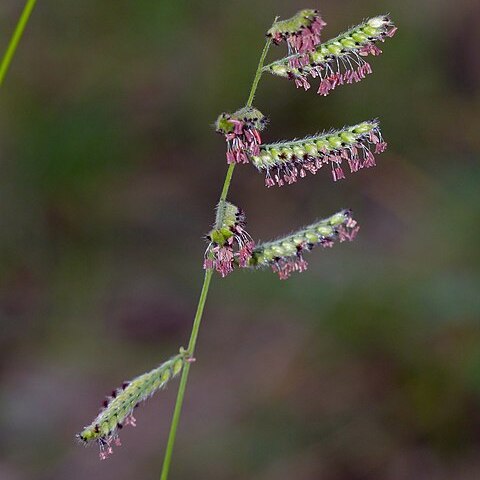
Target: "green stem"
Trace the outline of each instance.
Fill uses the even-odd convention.
[[[167,480],[179,422],[184,399],[189,372],[191,364],[187,362],[183,369],[178,392],[174,411],[171,424],[170,431],[161,474],[161,480]],[[188,347],[189,355],[193,356],[199,329],[207,297],[212,276],[213,270],[210,269],[206,271],[199,301],[193,325]]]
[[[31,13],[35,5],[36,0],[28,0],[26,3],[15,29],[6,51],[0,64],[0,86],[2,85],[7,72],[14,55],[17,47],[20,41],[27,23],[29,19]]]
[[[261,55],[255,76],[252,85],[246,106],[251,108],[254,98],[260,79],[262,75],[262,70],[264,63],[266,57],[272,41],[268,40],[267,41]]]
[[[183,404],[186,388],[191,363],[187,363],[183,369],[176,400],[166,449],[161,474],[160,480],[167,480],[170,468],[175,441]],[[193,357],[200,326],[213,272],[210,268],[205,273],[203,284],[193,324],[188,347],[188,354]],[[262,73],[262,68],[271,43],[268,39],[262,52],[247,102],[246,106],[251,107]],[[227,171],[219,201],[220,202],[225,201],[229,190],[233,174],[235,168],[235,164],[230,164]]]

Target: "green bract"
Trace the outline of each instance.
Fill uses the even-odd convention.
[[[242,124],[251,128],[255,128],[256,130],[261,131],[265,128],[267,121],[266,117],[257,109],[253,107],[244,107],[233,113],[224,113],[220,114],[215,123],[215,128],[217,132],[224,134],[232,133],[235,129],[235,123],[241,122]]]
[[[214,228],[207,234],[207,239],[214,243],[214,244],[222,246],[226,244],[229,239],[234,236],[235,227],[238,223],[242,223],[245,219],[245,217],[242,210],[230,202],[224,201],[217,205],[216,219]]]
[[[310,26],[315,18],[318,14],[318,11],[313,9],[305,9],[298,12],[293,16],[291,18],[275,22],[272,26],[267,32],[267,36],[274,38],[278,35],[287,35],[292,34],[301,30],[302,29]]]

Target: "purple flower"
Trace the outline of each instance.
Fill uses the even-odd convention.
[[[339,130],[327,132],[302,139],[261,145],[259,154],[251,157],[252,164],[265,173],[265,185],[269,187],[295,183],[300,178],[304,178],[308,172],[314,174],[326,165],[330,166],[334,182],[345,178],[345,163],[353,174],[363,168],[369,168],[376,165],[374,154],[381,154],[388,147],[382,137],[378,121],[369,121]]]
[[[284,20],[275,22],[273,26],[267,31],[267,36],[271,38],[273,43],[278,45],[285,40],[287,43],[289,53],[305,53],[312,52],[321,42],[321,32],[326,24],[317,10],[309,9],[299,11],[294,17]]]
[[[239,163],[249,163],[249,155],[258,155],[262,140],[259,132],[265,128],[266,123],[266,119],[260,111],[252,107],[245,107],[234,113],[222,113],[218,118],[215,124],[216,131],[224,135],[227,145],[226,159],[228,164]]]
[[[310,86],[309,77],[321,79],[317,93],[323,96],[327,95],[339,85],[350,84],[360,81],[373,72],[371,66],[364,58],[369,55],[379,56],[382,52],[375,42],[384,42],[386,38],[392,37],[397,29],[388,16],[379,16],[370,19],[327,42],[312,47],[312,43],[307,41],[308,48],[296,49],[295,53],[264,67],[264,70],[276,75],[293,80],[298,88],[308,90]],[[298,47],[298,35],[294,39]]]
[[[206,237],[209,243],[205,253],[204,264],[204,269],[214,269],[223,277],[229,275],[237,265],[242,268],[247,267],[253,251],[255,247],[255,244],[251,237],[245,229],[246,221],[246,216],[242,210],[229,202],[222,202],[217,209],[217,217],[215,226]]]
[[[302,273],[309,267],[303,255],[317,246],[330,249],[336,241],[342,242],[354,240],[359,230],[357,223],[352,217],[350,210],[343,210],[328,218],[318,221],[287,236],[273,241],[257,245],[254,250],[250,262],[250,267],[259,267],[270,266],[274,272],[278,274],[281,280],[285,280],[294,272]]]

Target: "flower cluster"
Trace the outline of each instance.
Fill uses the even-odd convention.
[[[249,159],[249,155],[257,155],[259,151],[259,147],[262,143],[260,133],[266,126],[267,121],[263,114],[257,109],[252,107],[245,107],[233,113],[224,113],[220,114],[215,123],[216,131],[224,135],[227,143],[227,149],[226,156],[228,164],[237,163],[248,163]]]
[[[326,24],[323,20],[318,11],[313,9],[305,9],[300,11],[291,18],[284,20],[275,22],[273,26],[267,31],[267,37],[271,38],[273,43],[277,45],[286,40],[289,53],[306,53],[311,52],[321,43],[321,39],[320,35],[322,30]]]
[[[359,81],[372,72],[371,65],[363,58],[370,54],[375,56],[383,53],[375,43],[379,41],[383,42],[388,37],[392,37],[397,29],[388,16],[378,16],[368,20],[333,39],[319,45],[312,51],[308,53],[298,53],[294,54],[265,66],[264,70],[276,75],[294,80],[297,87],[302,87],[306,90],[310,89],[309,77],[321,79],[317,94],[325,96],[339,85],[348,84]]]
[[[133,415],[133,410],[143,401],[165,386],[169,381],[180,373],[185,363],[194,361],[182,347],[179,354],[173,357],[156,368],[135,378],[128,382],[124,382],[121,387],[112,391],[111,395],[106,398],[101,411],[91,424],[85,427],[76,437],[86,444],[95,440],[100,445],[100,459],[105,459],[113,453],[113,446],[121,446],[118,431],[128,425],[135,427],[136,421]]]
[[[246,219],[244,212],[239,208],[229,202],[219,202],[217,209],[217,213],[215,226],[206,237],[209,243],[205,253],[204,264],[204,269],[215,269],[223,278],[231,273],[236,265],[242,268],[247,267],[255,245],[251,237],[245,229]]]
[[[334,181],[345,178],[345,166],[353,173],[361,169],[376,166],[375,156],[385,151],[387,144],[383,139],[378,121],[367,121],[337,130],[333,130],[304,138],[267,144],[262,144],[259,132],[266,126],[265,117],[254,107],[245,107],[232,114],[221,113],[216,122],[216,130],[225,136],[227,143],[227,160],[229,164],[251,162],[260,171],[265,172],[265,186],[292,184],[309,173],[314,174],[326,164],[330,167]],[[262,68],[263,72],[267,71],[275,75],[292,79],[298,87],[310,88],[309,77],[320,77],[319,94],[326,95],[339,85],[357,82],[373,71],[364,57],[382,53],[376,44],[394,35],[397,29],[389,17],[384,15],[371,18],[322,45],[320,35],[325,23],[317,10],[304,9],[289,19],[275,22],[266,34],[274,44],[287,43],[289,55]],[[325,220],[320,221],[282,239],[256,246],[245,230],[245,217],[242,211],[228,202],[220,202],[215,227],[206,237],[210,242],[205,254],[204,269],[216,269],[223,277],[231,273],[236,266],[243,268],[270,265],[284,280],[294,271],[303,272],[307,266],[302,253],[318,245],[329,247],[336,241],[353,240],[359,228],[346,209]]]
[[[342,166],[344,162],[348,163],[351,172],[355,172],[362,168],[375,167],[375,159],[374,154],[382,153],[388,146],[383,140],[377,121],[367,121],[354,126],[346,127],[342,129],[304,138],[304,139],[262,145],[259,154],[252,156],[252,164],[265,173],[265,183],[267,187],[294,183],[300,178],[306,177],[306,171],[315,174],[322,166],[330,164],[334,181],[345,178]]]
[[[302,272],[306,270],[308,265],[303,256],[304,252],[312,250],[315,246],[332,247],[335,241],[353,241],[359,229],[357,222],[353,219],[349,210],[343,210],[328,218],[316,222],[302,229],[287,236],[274,241],[257,245],[254,250],[249,265],[253,267],[271,266],[272,270],[278,274],[280,279],[286,279],[294,272]]]
[[[308,266],[303,254],[317,246],[332,247],[335,242],[352,241],[360,228],[349,210],[344,210],[276,240],[256,245],[246,230],[246,216],[242,210],[226,200],[232,174],[235,164],[252,162],[257,169],[265,173],[265,183],[267,187],[294,183],[309,172],[314,174],[325,165],[330,165],[334,181],[345,178],[344,168],[347,163],[352,173],[375,165],[375,155],[383,152],[387,146],[382,137],[378,121],[370,121],[304,138],[262,145],[260,133],[265,128],[267,120],[259,110],[251,106],[262,72],[267,71],[275,75],[294,80],[297,87],[310,88],[309,77],[320,77],[319,94],[326,95],[339,85],[358,82],[373,70],[363,57],[382,53],[376,43],[394,35],[397,29],[388,16],[376,16],[321,45],[320,33],[325,25],[317,10],[302,10],[290,19],[274,23],[266,35],[277,45],[285,40],[288,46],[289,56],[263,67],[270,44],[269,39],[263,51],[246,106],[233,113],[222,113],[215,122],[216,131],[224,135],[227,145],[226,159],[229,167],[216,213],[215,225],[205,237],[209,242],[205,252],[203,267],[207,271],[188,350],[180,349],[180,353],[156,368],[125,383],[104,400],[102,409],[92,423],[84,428],[77,436],[84,443],[98,442],[100,449],[100,459],[106,459],[113,451],[113,446],[120,445],[118,431],[126,425],[135,426],[134,409],[184,369],[182,381],[186,382],[187,365],[191,361],[210,279],[214,269],[224,278],[237,267],[253,269],[270,266],[283,281],[294,272],[304,272]],[[185,387],[184,382],[177,400],[174,418],[178,420]],[[167,452],[163,473],[168,471],[171,447]],[[169,447],[175,435],[177,423],[173,423],[169,439]]]

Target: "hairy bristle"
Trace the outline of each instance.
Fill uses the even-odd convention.
[[[359,25],[324,43],[319,45],[312,52],[302,52],[283,58],[264,67],[264,71],[293,80],[297,87],[302,87],[306,90],[310,89],[309,77],[320,79],[320,85],[317,93],[325,96],[339,85],[348,84],[359,81],[372,72],[371,65],[363,58],[369,55],[379,55],[383,52],[376,45],[376,43],[394,35],[397,29],[389,17],[384,15],[371,18]]]
[[[292,17],[285,20],[275,22],[271,28],[267,32],[267,36],[271,38],[273,43],[279,45],[284,39],[287,43],[289,53],[304,53],[314,51],[315,47],[321,43],[321,39],[320,35],[322,30],[326,24],[317,10],[309,9],[305,9],[298,12]]]
[[[224,113],[220,114],[215,123],[215,128],[217,132],[224,135],[227,143],[227,149],[226,156],[228,164],[237,163],[248,163],[250,155],[258,153],[262,140],[259,132],[263,130],[267,124],[267,120],[259,110],[253,107],[245,107],[233,113]]]
[[[383,141],[378,121],[367,121],[356,125],[308,137],[303,139],[262,145],[258,156],[252,156],[252,164],[265,173],[265,184],[269,187],[276,185],[281,186],[295,182],[300,178],[305,177],[307,172],[314,174],[325,165],[330,165],[334,181],[345,178],[343,167],[344,162],[348,163],[351,172],[355,172],[360,169],[375,166],[375,155],[384,151],[388,145]]]
[[[100,447],[100,458],[105,460],[113,451],[113,445],[119,446],[118,430],[127,425],[136,426],[136,421],[132,413],[139,403],[147,399],[160,389],[166,386],[169,381],[180,373],[185,363],[191,360],[185,349],[180,349],[180,353],[154,369],[135,378],[129,382],[124,382],[121,388],[114,390],[111,395],[106,399],[100,412],[90,425],[87,426],[76,436],[85,443],[96,441]]]
[[[253,267],[270,266],[274,272],[278,273],[281,280],[286,279],[294,272],[302,272],[306,270],[308,265],[303,256],[304,252],[312,250],[315,246],[332,247],[335,241],[353,241],[359,229],[356,221],[352,218],[350,210],[343,210],[325,219],[320,220],[293,233],[273,241],[257,245],[253,252],[249,265]]]
[[[236,265],[242,267],[246,267],[251,256],[255,243],[245,228],[246,224],[246,217],[244,213],[241,209],[229,202],[225,201],[221,201],[217,206],[216,221],[214,227],[206,236],[209,242],[204,258],[204,269],[214,269],[224,277],[231,273]]]

